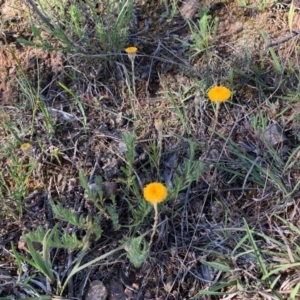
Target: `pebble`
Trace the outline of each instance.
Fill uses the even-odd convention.
[[[108,293],[107,289],[103,283],[99,280],[94,280],[96,281],[91,282],[89,286],[87,294],[85,298],[85,300],[106,300],[108,295]]]

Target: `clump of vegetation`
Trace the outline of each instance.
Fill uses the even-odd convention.
[[[68,53],[79,53],[88,55],[97,54],[103,54],[102,59],[119,53],[123,50],[128,38],[130,23],[132,19],[134,4],[134,0],[114,1],[110,1],[104,0],[99,2],[95,1],[73,1],[69,2],[65,1],[38,1],[38,5],[33,1],[29,0],[30,14],[30,18],[32,29],[33,37],[32,41],[20,39],[22,43],[51,50],[62,50]],[[44,39],[45,33],[50,39]]]

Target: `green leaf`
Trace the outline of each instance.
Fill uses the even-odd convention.
[[[277,55],[276,56],[275,50],[271,47],[268,48],[273,60],[274,66],[275,71],[279,74],[283,74],[284,70],[280,63],[280,62]],[[260,33],[267,44],[269,44],[269,40],[264,30],[260,30]]]
[[[83,229],[85,228],[83,216],[78,216],[78,214],[69,210],[69,209],[64,208],[61,203],[55,204],[51,201],[50,203],[56,218],[62,220],[60,221],[65,221],[74,225],[81,229]]]
[[[129,242],[127,244],[125,248],[127,255],[128,258],[135,268],[139,268],[145,261],[148,257],[149,253],[148,252],[148,248],[149,244],[143,239],[145,234],[136,238],[131,238]]]
[[[53,283],[55,279],[53,275],[51,262],[49,258],[50,253],[49,252],[49,246],[47,245],[47,241],[50,235],[50,240],[51,238],[51,230],[49,230],[46,234],[43,241],[43,258],[35,249],[32,242],[29,237],[25,235],[24,238],[26,242],[27,246],[34,261],[34,264],[31,260],[26,260],[25,257],[21,257],[23,259],[34,267],[39,270],[48,278],[51,283]],[[53,230],[52,233],[53,235]]]
[[[100,225],[101,218],[99,217],[95,217],[93,221],[93,232],[95,236],[95,240],[97,241],[101,237],[102,233],[102,229]]]
[[[115,230],[116,230],[120,229],[119,218],[119,217],[116,211],[116,207],[113,205],[108,205],[107,207],[107,211],[113,223],[113,226]]]
[[[230,267],[225,264],[223,264],[216,262],[211,262],[203,260],[201,260],[201,263],[208,266],[212,267],[214,269],[224,272],[229,272],[231,271]]]
[[[293,288],[291,293],[289,299],[293,300],[296,299],[297,293],[299,297],[298,291],[299,293],[300,286],[300,282],[298,282],[294,288]]]

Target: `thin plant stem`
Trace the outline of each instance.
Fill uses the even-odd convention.
[[[134,96],[136,99],[136,91],[135,76],[135,70],[134,63],[134,59],[131,59],[132,75],[132,83]]]
[[[158,134],[158,140],[157,145],[159,150],[158,165],[160,164],[161,155],[162,151],[162,144],[163,136],[162,131],[159,131]]]
[[[133,108],[135,119],[136,117],[135,107],[139,107],[139,103],[136,95],[136,91],[135,74],[134,57],[131,58],[132,75],[132,82],[133,94],[135,105],[133,105]]]
[[[163,133],[163,131],[162,133],[163,127],[163,123],[161,119],[155,119],[155,127],[157,131],[158,136],[157,137],[157,146],[159,150],[158,156],[158,160],[157,164],[159,167],[160,161],[162,150]]]
[[[122,64],[120,64],[122,67],[124,71],[125,75],[126,85],[128,88],[130,96],[130,103],[132,110],[134,118],[136,119],[136,116],[135,105],[134,105],[137,100],[135,94],[136,93],[132,90],[131,85],[129,74],[127,68]],[[134,68],[134,57],[133,59],[130,55],[128,56],[131,61],[132,67]],[[133,76],[132,78],[134,79],[134,75]],[[132,70],[134,71],[134,69]],[[134,72],[132,73],[134,74]]]
[[[216,102],[215,118],[213,125],[212,131],[208,144],[208,149],[209,151],[209,146],[214,135],[216,131],[216,126],[218,121],[218,117],[220,105],[220,102]]]
[[[154,210],[155,212],[154,221],[153,228],[151,236],[149,246],[149,250],[151,246],[152,245],[154,236],[156,231],[158,220],[158,210],[157,203],[153,203]]]
[[[215,115],[215,119],[214,123],[213,128],[212,136],[215,134],[217,122],[218,122],[218,117],[220,105],[220,102],[216,102],[216,108]]]
[[[134,99],[134,104],[131,104],[134,116],[136,119],[135,104],[138,105],[138,101],[136,96],[136,92],[135,75],[135,68],[134,63],[135,59],[135,55],[129,54],[128,56],[131,62],[132,76],[132,85],[133,93],[131,90],[131,93]]]

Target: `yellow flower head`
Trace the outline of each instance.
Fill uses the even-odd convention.
[[[130,55],[136,54],[137,50],[138,50],[137,47],[131,46],[129,48],[128,46],[125,50],[126,53]]]
[[[214,86],[209,90],[207,95],[210,100],[210,101],[215,102],[224,102],[228,100],[231,96],[231,91],[227,88],[224,86]]]
[[[155,128],[158,132],[162,132],[164,125],[162,119],[155,119],[154,126],[155,124]]]
[[[23,143],[20,147],[20,148],[23,152],[27,152],[31,150],[32,148],[31,144],[29,143]]]
[[[143,190],[143,192],[145,200],[153,204],[156,204],[161,202],[165,200],[167,196],[167,189],[162,183],[156,182],[155,182],[148,184]]]

